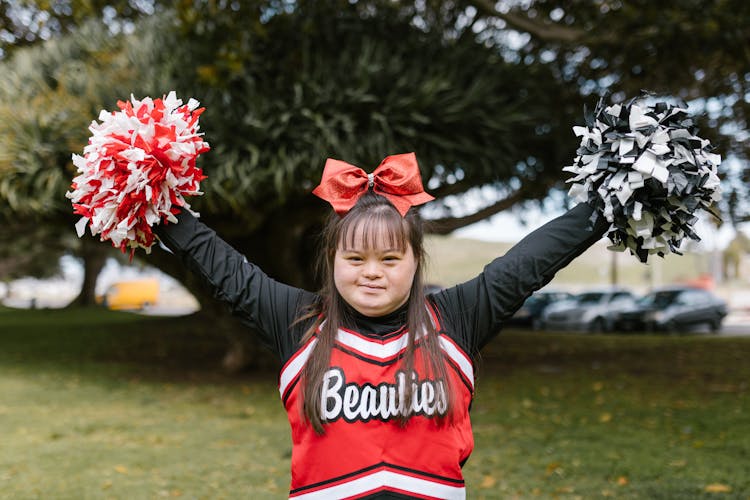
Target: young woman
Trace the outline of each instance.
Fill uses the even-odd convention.
[[[359,498],[466,498],[461,469],[474,447],[469,414],[474,388],[473,358],[531,293],[549,282],[556,272],[602,237],[609,224],[584,203],[531,233],[501,257],[488,264],[482,273],[468,282],[424,296],[422,274],[425,260],[421,223],[416,206],[432,199],[423,189],[414,153],[387,157],[371,175],[338,160],[327,160],[322,181],[314,193],[329,202],[334,209],[324,232],[324,253],[318,256],[324,273],[324,285],[317,294],[275,282],[185,211],[177,223],[160,227],[159,238],[211,287],[216,297],[228,304],[234,314],[260,334],[262,342],[282,359],[279,391],[290,422],[293,442],[290,498],[307,499]]]

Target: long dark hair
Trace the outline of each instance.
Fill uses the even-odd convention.
[[[418,339],[424,354],[424,373],[443,383],[447,406],[447,416],[451,413],[451,387],[438,337],[426,306],[423,275],[426,257],[423,242],[423,222],[416,208],[411,208],[403,218],[396,208],[385,198],[370,191],[359,199],[353,208],[343,217],[333,212],[329,217],[322,234],[322,243],[317,262],[322,284],[319,294],[321,300],[304,313],[300,320],[318,317],[300,341],[304,344],[320,329],[317,342],[302,371],[303,389],[303,412],[317,433],[322,434],[324,421],[321,411],[321,392],[324,376],[329,367],[331,353],[339,327],[351,322],[351,309],[336,289],[334,281],[334,259],[338,248],[352,245],[356,235],[361,233],[363,244],[369,248],[386,238],[389,246],[405,251],[410,244],[417,264],[406,309],[406,324],[408,331],[407,346],[399,361],[407,375],[414,369],[417,338],[421,331],[426,334]],[[415,395],[411,384],[407,382],[404,394],[406,411],[397,415],[403,426],[411,417]]]

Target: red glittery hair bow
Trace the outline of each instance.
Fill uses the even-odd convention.
[[[313,190],[313,194],[330,203],[338,215],[345,215],[370,188],[377,194],[384,196],[392,203],[403,217],[410,207],[419,205],[435,199],[424,191],[416,158],[414,153],[387,156],[370,175],[360,168],[342,161],[328,158],[325,165],[320,185]]]

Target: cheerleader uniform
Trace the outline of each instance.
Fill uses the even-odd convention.
[[[581,204],[529,234],[505,254],[488,264],[474,280],[428,295],[426,303],[445,356],[449,381],[433,380],[422,371],[421,352],[418,341],[413,372],[405,373],[398,359],[406,346],[406,306],[383,317],[370,318],[351,310],[352,322],[339,329],[322,390],[325,434],[319,436],[303,418],[300,373],[317,339],[315,335],[303,345],[299,340],[316,319],[294,323],[302,310],[317,300],[317,294],[274,281],[187,212],[180,213],[178,223],[158,227],[159,239],[210,287],[215,297],[228,304],[233,314],[259,334],[261,342],[280,357],[279,391],[291,425],[292,447],[290,498],[310,500],[341,498],[466,498],[461,468],[474,448],[469,412],[474,388],[473,358],[532,292],[548,283],[556,272],[602,237],[609,224],[588,205]],[[414,390],[413,415],[404,427],[396,418],[403,410],[406,383]],[[438,418],[446,413],[444,391],[451,390],[452,408],[450,418]]]

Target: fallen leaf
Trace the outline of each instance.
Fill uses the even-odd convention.
[[[704,488],[704,492],[713,493],[728,493],[732,491],[731,487],[727,485],[719,483],[716,483],[708,485]]]
[[[621,476],[617,478],[617,481],[616,481],[619,486],[624,486],[628,484],[629,484],[629,482],[628,478],[624,476]]]
[[[114,469],[115,471],[121,474],[128,474],[128,468],[123,465],[118,465],[114,467]]]
[[[603,382],[599,381],[592,384],[592,389],[596,392],[598,392],[602,390],[604,386]]]
[[[480,488],[485,489],[493,489],[496,484],[496,479],[494,476],[490,475],[484,475],[482,481],[480,485]]]
[[[610,413],[604,412],[606,413],[602,413],[599,417],[599,422],[603,423],[607,423],[611,421],[612,420],[612,416]]]
[[[549,476],[557,472],[561,469],[561,464],[558,462],[552,462],[548,464],[547,465],[545,471],[545,476]]]

